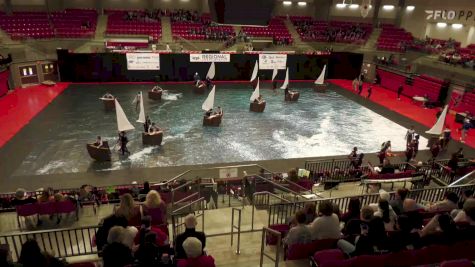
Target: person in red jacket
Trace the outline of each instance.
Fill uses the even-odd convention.
[[[198,238],[194,237],[188,237],[183,243],[183,248],[185,251],[187,259],[179,259],[177,262],[177,267],[215,267],[214,258],[211,256],[203,254],[201,242]]]

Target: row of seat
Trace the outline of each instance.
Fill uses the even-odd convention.
[[[398,28],[392,25],[383,25],[383,28],[377,42],[377,48],[380,50],[390,51],[397,52],[404,52],[406,48],[405,45],[410,45],[413,41],[413,37],[411,33],[407,32],[403,28]]]

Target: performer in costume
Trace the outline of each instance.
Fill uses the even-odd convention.
[[[196,72],[194,76],[195,85],[198,86],[199,82],[201,79],[198,73]]]
[[[119,134],[119,140],[118,140],[120,147],[121,154],[123,155],[127,153],[128,154],[130,154],[126,146],[128,142],[128,139],[126,135],[125,131],[121,131]]]
[[[109,99],[114,99],[114,96],[108,92],[105,93],[107,94],[104,94],[102,98]]]
[[[415,133],[414,126],[411,126],[406,133],[405,137],[406,139],[406,145],[409,145],[412,141],[414,138]]]
[[[151,124],[151,120],[149,116],[147,114],[146,119],[144,125],[144,132],[147,132],[149,128],[149,127]]]
[[[97,136],[96,143],[95,141],[94,146],[97,146],[95,147],[99,148],[103,146],[103,142],[101,136]]]
[[[212,80],[208,77],[206,77],[206,81],[205,81],[208,91],[212,85]]]

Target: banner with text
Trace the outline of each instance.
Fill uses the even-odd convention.
[[[286,69],[287,54],[259,54],[259,69],[265,70],[282,69]]]
[[[190,62],[230,62],[230,54],[190,54]]]
[[[160,70],[160,55],[157,53],[126,53],[127,65],[127,69],[130,70]]]

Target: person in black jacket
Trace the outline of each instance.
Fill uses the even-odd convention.
[[[206,243],[206,237],[204,233],[195,230],[197,223],[196,217],[192,214],[190,214],[185,217],[185,225],[186,229],[184,233],[179,234],[176,238],[175,243],[175,257],[178,259],[183,259],[187,258],[186,254],[183,248],[183,242],[189,237],[195,237],[201,241],[202,247],[204,250]]]
[[[113,214],[103,219],[103,221],[98,230],[96,234],[96,244],[99,252],[100,251],[101,251],[107,243],[107,239],[109,232],[109,231],[112,227],[117,226],[127,227],[128,223],[127,219],[123,216],[115,215],[117,214]]]

